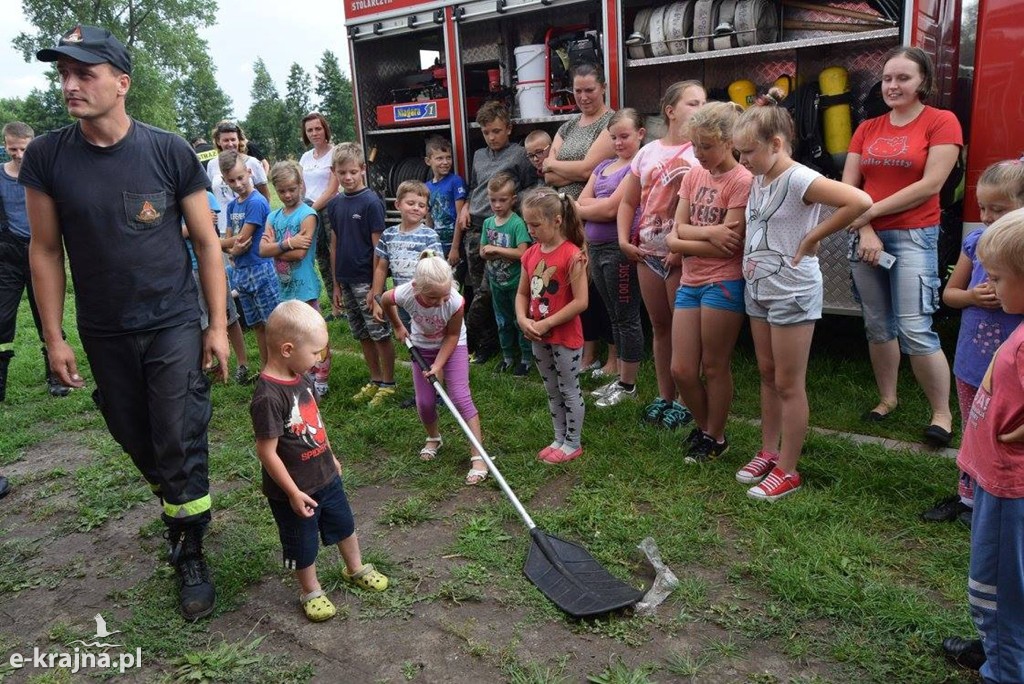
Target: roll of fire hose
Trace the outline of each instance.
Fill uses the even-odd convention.
[[[668,7],[664,5],[652,9],[650,17],[650,49],[653,57],[660,57],[669,56],[670,52],[667,44],[665,30],[665,14]]]
[[[690,53],[690,37],[693,31],[694,0],[682,0],[673,3],[666,8],[664,18],[664,30],[670,55],[680,55]]]
[[[825,148],[831,154],[840,167],[852,137],[852,116],[850,104],[846,102],[837,104],[830,104],[824,108],[823,121]],[[848,72],[843,67],[833,66],[822,70],[819,76],[819,87],[821,92],[824,97],[848,94]]]
[[[756,85],[751,81],[747,79],[742,79],[732,82],[727,88],[730,100],[734,103],[745,109],[753,104],[756,96]]]
[[[778,41],[778,18],[775,6],[768,0],[723,0],[718,12],[714,34],[713,45],[716,50],[739,47],[746,47]]]
[[[638,11],[634,20],[634,32],[628,36],[625,42],[628,47],[628,54],[631,59],[640,59],[651,56],[649,48],[649,38],[650,16],[653,8],[645,8]]]
[[[702,52],[714,50],[713,40],[715,27],[718,23],[718,12],[723,0],[696,0],[694,7],[693,34],[692,47],[694,52]]]

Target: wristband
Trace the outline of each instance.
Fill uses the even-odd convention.
[[[285,239],[285,241],[289,250],[293,249],[293,247],[291,241],[291,236],[290,236]]]
[[[287,250],[284,245],[284,240],[282,240],[277,243],[277,245],[282,253],[286,252]]]

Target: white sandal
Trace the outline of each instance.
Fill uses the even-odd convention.
[[[468,472],[465,479],[465,484],[469,486],[474,486],[480,484],[488,478],[489,474],[489,470],[486,469],[482,471],[471,468]],[[471,456],[471,463],[476,462],[482,462],[485,460],[480,456]]]
[[[420,450],[419,455],[420,460],[425,461],[432,461],[437,456],[438,452],[443,445],[443,438],[440,436],[434,437],[428,436],[424,447]]]

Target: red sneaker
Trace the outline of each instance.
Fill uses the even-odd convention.
[[[568,454],[561,449],[550,449],[547,454],[541,457],[542,461],[549,464],[556,464],[568,462],[574,460],[582,455],[584,450],[580,447]]]
[[[760,500],[773,501],[795,492],[801,488],[802,482],[799,473],[788,474],[776,465],[760,484],[750,488],[747,492],[749,497]]]
[[[760,450],[752,460],[736,473],[736,479],[739,483],[746,484],[752,484],[760,482],[774,467],[779,457],[777,453]]]

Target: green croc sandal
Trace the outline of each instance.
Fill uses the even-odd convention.
[[[336,608],[326,595],[322,590],[316,590],[300,597],[304,612],[307,618],[313,622],[322,622],[333,618],[336,614]]]
[[[362,569],[358,572],[354,574],[349,574],[346,568],[342,570],[342,574],[345,581],[360,588],[373,591],[384,591],[388,586],[388,578],[384,575],[376,570],[372,564],[364,564]]]

